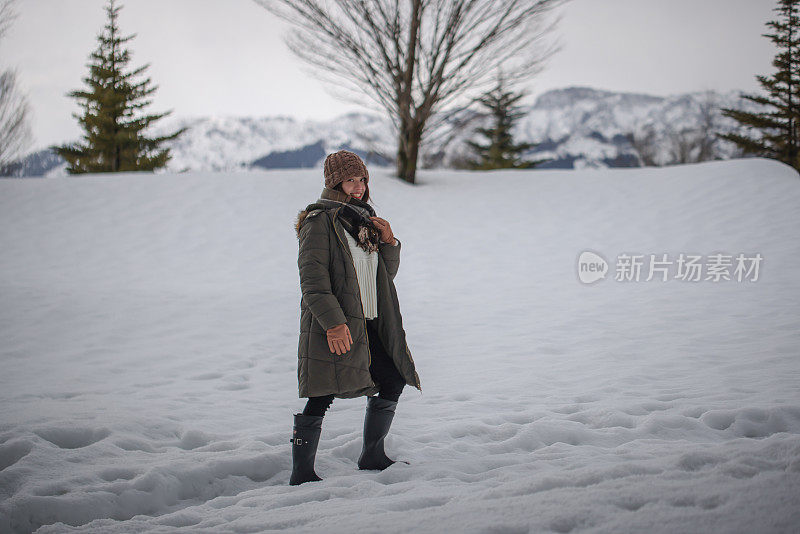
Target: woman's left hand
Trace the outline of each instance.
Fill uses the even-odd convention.
[[[369,217],[375,226],[379,231],[381,235],[380,237],[381,241],[385,243],[394,244],[395,240],[392,230],[388,221],[376,216]]]

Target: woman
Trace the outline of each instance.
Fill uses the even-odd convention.
[[[384,469],[393,463],[384,452],[384,440],[392,421],[399,397],[406,383],[422,391],[412,357],[407,345],[393,279],[398,269],[401,244],[394,236],[390,224],[376,215],[369,203],[369,174],[363,162],[355,153],[343,150],[327,155],[324,165],[324,187],[320,199],[299,213],[295,227],[299,241],[298,264],[302,296],[298,356],[299,396],[309,398],[303,412],[295,415],[292,443],[293,468],[290,485],[322,479],[314,472],[314,461],[324,415],[334,398],[367,397],[362,449],[358,462],[359,469]]]

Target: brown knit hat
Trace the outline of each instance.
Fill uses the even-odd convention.
[[[324,163],[324,173],[325,187],[332,189],[338,184],[348,178],[365,176],[367,184],[369,181],[369,174],[365,164],[357,154],[346,150],[341,150],[327,156]]]

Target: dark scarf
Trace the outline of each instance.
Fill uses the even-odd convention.
[[[317,202],[331,208],[342,208],[339,212],[340,216],[339,221],[345,229],[354,239],[360,248],[369,253],[377,250],[380,242],[380,233],[376,228],[369,217],[374,216],[376,212],[368,203],[337,190],[325,187]]]

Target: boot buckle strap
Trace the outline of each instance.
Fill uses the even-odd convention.
[[[303,442],[302,438],[295,438],[292,440],[289,441],[292,442],[298,446],[303,444]]]

